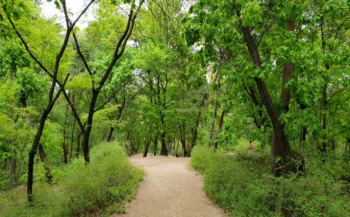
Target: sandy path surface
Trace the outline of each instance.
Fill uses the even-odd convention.
[[[132,163],[136,166],[144,169],[146,173],[144,179],[140,184],[136,197],[127,206],[125,214],[116,214],[111,216],[116,217],[227,217],[223,210],[218,208],[208,199],[203,190],[203,180],[201,175],[199,175],[189,166],[190,158],[180,158],[157,156],[149,156],[143,159],[142,155],[136,155],[131,158]]]

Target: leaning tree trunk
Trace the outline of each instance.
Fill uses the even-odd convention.
[[[147,140],[145,144],[145,149],[144,150],[143,157],[147,157],[149,147],[150,143],[148,140]]]
[[[272,160],[271,171],[276,177],[294,170],[294,168],[291,164],[293,156],[290,146],[286,137],[284,124],[281,123],[279,119],[279,113],[277,109],[273,104],[270,94],[264,81],[260,77],[255,77],[254,80],[257,85],[259,92],[260,96],[267,111],[271,120],[273,127],[273,137],[271,147]],[[259,68],[262,68],[262,64],[257,45],[256,45],[252,35],[249,28],[241,25],[241,29],[244,37],[244,40],[249,51],[252,60],[254,65]],[[284,99],[288,99],[288,94],[286,94]],[[239,11],[237,11],[237,15],[240,17]],[[286,107],[286,102],[282,104]]]
[[[29,202],[32,202],[33,200],[32,191],[33,193],[33,180],[34,164],[34,160],[37,149],[39,145],[40,139],[42,135],[44,128],[46,120],[51,109],[46,109],[42,114],[40,121],[39,127],[36,134],[35,138],[33,142],[32,147],[29,153],[28,168],[27,190],[27,193]]]

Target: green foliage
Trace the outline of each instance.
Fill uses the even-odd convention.
[[[132,165],[126,155],[124,150],[116,143],[103,143],[94,147],[91,151],[91,163],[87,165],[80,159],[76,160],[71,164],[67,166],[53,167],[51,166],[50,170],[53,177],[53,181],[52,185],[47,184],[45,175],[46,171],[44,168],[45,164],[39,163],[36,167],[34,191],[34,206],[29,208],[25,194],[26,188],[22,186],[0,193],[0,201],[1,207],[0,212],[0,216],[15,217],[25,217],[38,216],[51,217],[82,216],[118,212],[124,212],[124,201],[130,201],[134,194],[137,183],[143,179],[143,171],[136,168]]]
[[[213,149],[210,149],[206,147],[200,146],[198,146],[194,148],[191,155],[192,156],[191,165],[192,167],[201,172],[204,173],[207,168],[209,168],[209,166],[211,162],[216,155]]]
[[[280,216],[284,215],[293,216],[322,216],[326,217],[331,216],[338,216],[345,217],[350,215],[349,184],[339,180],[327,173],[321,162],[317,163],[316,159],[308,159],[311,163],[307,166],[306,175],[294,174],[289,177],[275,178],[269,175],[268,165],[262,161],[242,161],[232,156],[213,153],[211,149],[202,147],[195,147],[192,153],[192,158],[191,165],[196,169],[204,173],[204,187],[206,192],[209,197],[222,207],[230,212],[234,216]]]
[[[70,165],[67,174],[66,180],[64,183],[64,187],[70,199],[69,206],[73,216],[77,216],[95,212],[103,213],[106,208],[114,204],[122,204],[124,200],[134,193],[135,187],[140,180],[142,180],[143,173],[138,169],[134,168],[131,164],[125,153],[125,151],[120,148],[117,143],[103,143],[91,149],[91,161],[95,163],[87,164],[86,166],[82,159],[77,161]],[[112,210],[115,211],[123,211],[121,210]]]

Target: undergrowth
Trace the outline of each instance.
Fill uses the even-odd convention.
[[[91,216],[109,216],[109,214],[116,212],[124,212],[124,203],[131,200],[135,192],[138,182],[142,180],[144,172],[138,169],[133,166],[126,155],[124,150],[116,143],[102,143],[92,148],[90,153],[91,157],[91,162],[86,166],[82,158],[76,160],[70,164],[64,167],[51,168],[53,175],[53,184],[50,185],[45,182],[45,172],[43,163],[36,165],[36,178],[34,188],[34,202],[33,206],[29,206],[26,196],[26,190],[25,186],[21,186],[15,189],[1,192],[0,199],[0,216],[9,217],[35,217],[40,216],[44,217]]]
[[[223,154],[215,153],[209,148],[198,146],[193,149],[191,165],[197,170],[204,174],[204,188],[207,195],[220,206],[226,210],[233,216],[238,217],[259,216],[263,217],[276,216],[280,216],[301,217],[305,216],[316,217],[345,217],[350,216],[350,200],[349,183],[343,181],[334,176],[320,163],[316,162],[312,159],[306,159],[307,164],[305,174],[294,174],[288,177],[276,178],[272,177],[269,173],[269,166],[268,159],[264,159],[244,157],[237,155],[232,156]]]

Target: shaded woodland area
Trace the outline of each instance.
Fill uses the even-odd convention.
[[[48,18],[42,15],[41,0],[6,0],[0,2],[0,194],[0,202],[7,208],[0,215],[17,217],[23,212],[30,216],[83,216],[123,212],[123,201],[131,199],[144,173],[130,164],[127,156],[142,153],[144,157],[159,155],[181,157],[192,157],[192,166],[205,175],[205,191],[210,198],[234,216],[350,216],[350,0],[306,0],[302,1],[264,0],[123,0],[87,0],[81,5],[79,14],[73,14],[67,0],[48,0],[61,15]],[[95,18],[84,29],[78,26],[89,11]],[[92,179],[103,166],[98,181]],[[253,150],[248,151],[249,139],[254,144]],[[108,190],[99,195],[101,185]],[[50,207],[62,207],[49,213]],[[92,192],[91,197],[83,197]]]

